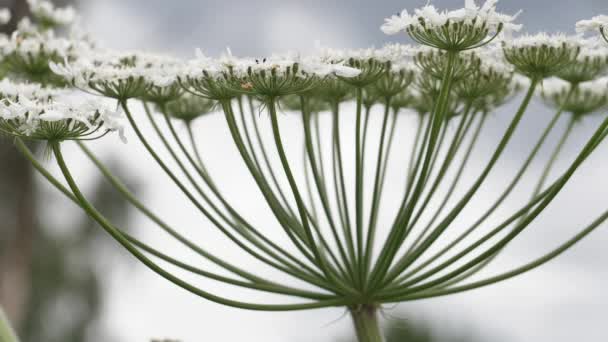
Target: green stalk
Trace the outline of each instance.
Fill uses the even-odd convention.
[[[12,328],[1,306],[0,307],[0,341],[5,342],[19,342],[19,340],[16,334]]]
[[[348,258],[333,217],[327,193],[326,184],[324,180],[324,171],[322,163],[321,144],[318,123],[318,112],[315,119],[317,149],[319,156],[319,161],[320,167],[317,166],[317,160],[313,143],[311,127],[311,113],[307,110],[306,99],[301,96],[302,113],[304,133],[304,144],[307,160],[310,166],[315,184],[321,203],[324,212],[328,222],[335,242],[343,264],[351,281],[354,281],[353,264]]]
[[[445,120],[449,99],[449,95],[453,81],[454,65],[457,57],[457,53],[449,52],[445,73],[442,84],[439,98],[433,114],[429,120],[430,133],[423,164],[418,181],[414,187],[412,198],[409,203],[403,202],[396,219],[396,221],[386,239],[375,266],[372,272],[370,289],[375,290],[377,285],[385,275],[389,268],[399,248],[402,244],[401,240],[406,230],[408,221],[417,199],[422,193],[427,174],[440,132]]]
[[[550,158],[547,164],[544,169],[542,174],[533,192],[532,197],[535,197],[542,189],[558,156],[561,152],[575,125],[577,121],[577,116],[572,115],[566,128]]]
[[[421,113],[417,115],[418,123],[415,135],[414,141],[408,162],[407,170],[408,169],[406,184],[406,193],[409,186],[412,178],[414,177],[413,172],[415,161],[416,152],[418,149],[418,147],[424,122],[424,117]]]
[[[305,184],[309,202],[309,207],[311,208],[311,212],[312,216],[316,222],[320,223],[316,204],[315,204],[313,187],[311,179],[311,171],[308,164],[306,144],[303,144],[302,149],[302,159],[304,174]],[[303,122],[305,120],[304,115],[302,118]]]
[[[112,174],[90,150],[83,144],[83,143],[78,142],[79,147],[96,166],[112,186],[129,202],[142,213],[159,226],[163,230],[171,236],[198,254],[221,267],[242,277],[256,282],[262,279],[242,270],[216,257],[199,247],[198,244],[194,243],[180,234],[157,216],[140,202],[126,186]],[[261,282],[268,282],[266,279]],[[47,175],[43,174],[47,179]]]
[[[370,213],[366,243],[363,258],[363,278],[368,277],[367,276],[371,262],[371,258],[372,250],[375,238],[376,228],[376,223],[380,201],[380,190],[382,174],[383,158],[384,147],[386,139],[385,140],[390,112],[390,97],[387,97],[385,103],[385,110],[382,125],[378,150],[376,165],[375,178],[372,199],[372,203]]]
[[[399,119],[398,110],[393,111],[393,119],[391,123],[391,126],[389,130],[389,136],[386,150],[384,159],[384,163],[382,167],[380,186],[380,196],[382,196],[383,191],[385,183],[385,178],[388,168],[388,164],[390,157],[395,136],[398,119]]]
[[[462,142],[462,137],[467,133],[474,118],[472,115],[471,121],[467,120],[470,113],[470,106],[467,106],[456,132],[453,137],[443,163],[430,189],[427,194],[425,199],[410,223],[408,229],[412,230],[424,212],[429,202],[430,202],[448,170],[458,151]],[[411,248],[416,248],[420,240],[425,236],[427,229],[425,228],[413,243]]]
[[[263,139],[262,139],[254,112],[251,112],[251,117],[258,144],[267,170],[274,185],[289,215],[295,219],[296,216],[287,199],[274,172],[265,148]],[[248,144],[252,160],[261,174],[263,174],[262,168],[255,150],[244,113],[241,97],[238,100],[238,105],[242,124],[245,137]],[[250,106],[253,106],[252,101]]]
[[[567,139],[571,132],[576,120],[573,115],[567,128],[564,133],[550,159],[544,170],[542,175],[533,193],[532,198],[536,197],[541,190],[546,180],[553,165],[561,151]],[[472,275],[480,271],[489,264],[498,256],[499,252],[498,252],[483,263],[473,272],[471,272],[471,276]],[[522,216],[522,220],[526,217]]]
[[[377,313],[377,307],[374,305],[361,305],[351,308],[350,311],[351,317],[353,321],[358,342],[381,342],[385,341],[380,328]]]
[[[399,281],[404,280],[415,274],[442,256],[467,237],[481,225],[499,206],[509,195],[518,183],[533,160],[560,118],[563,112],[560,109],[554,116],[543,132],[541,136],[514,178],[498,198],[486,211],[483,215],[453,241],[451,242],[430,258],[410,272],[402,276]]]
[[[160,221],[159,226],[164,225],[163,229],[168,233],[205,258],[228,271],[233,273],[244,279],[250,280],[252,282],[244,282],[201,270],[193,268],[171,258],[141,242],[118,228],[116,229],[132,243],[142,249],[156,256],[181,268],[189,271],[209,278],[218,281],[238,286],[287,295],[296,296],[312,299],[328,299],[327,295],[310,292],[284,286],[253,275],[217,258],[203,250],[180,235],[170,228],[156,217],[152,215],[151,219],[156,223],[155,219]],[[81,205],[74,195],[55,178],[37,161],[32,153],[19,138],[16,142],[16,147],[23,155],[27,159],[31,162],[35,169],[53,185],[57,189],[75,204],[80,207]],[[89,151],[79,141],[79,144],[85,152]]]
[[[224,198],[217,188],[212,185],[212,180],[208,179],[205,174],[200,171],[202,170],[197,170],[201,176],[209,186],[213,193],[226,209],[232,217],[239,222],[235,224],[241,224],[258,239],[269,246],[274,250],[297,264],[295,268],[300,267],[310,272],[315,272],[305,264],[261,233],[240,215]],[[188,152],[176,131],[168,115],[163,113],[167,125],[174,139],[178,144],[182,152],[187,158],[192,166],[196,168],[196,163],[192,157]],[[262,245],[262,247],[257,247],[278,261],[293,269],[293,265],[271,251],[266,246]],[[163,136],[160,138],[164,141],[166,147],[181,166],[181,162],[177,160],[176,156],[172,149]],[[150,119],[156,129],[157,127],[150,115]],[[244,236],[248,240],[254,239],[249,236]],[[160,136],[160,132],[157,128],[157,132]],[[188,171],[182,169],[185,173]]]
[[[363,180],[364,174],[364,161],[362,157],[361,133],[362,115],[362,107],[363,95],[361,87],[356,87],[356,109],[355,152],[355,219],[357,251],[357,266],[360,279],[360,284],[364,284],[365,273],[363,255],[363,202],[364,184]]]
[[[458,185],[462,175],[478,139],[482,129],[486,121],[487,114],[483,113],[479,121],[469,145],[461,162],[458,170],[449,188],[440,205],[436,211],[434,215],[424,228],[423,232],[427,232],[430,228],[438,218],[443,209],[448,202],[451,197],[454,193],[457,185]]]
[[[308,219],[307,210],[290,167],[284,148],[281,137],[276,108],[276,98],[269,98],[267,104],[271,120],[273,134],[278,155],[279,155],[284,172],[289,182],[306,235],[309,240],[309,244],[318,266],[329,279],[334,280],[335,285],[346,291],[350,291],[346,284],[329,268],[316,243]]]
[[[352,229],[348,204],[348,198],[346,193],[346,189],[344,175],[340,133],[340,124],[339,120],[340,116],[339,109],[339,102],[332,103],[333,127],[333,152],[334,150],[333,159],[334,185],[336,193],[336,199],[338,208],[341,210],[342,216],[342,224],[345,235],[347,248],[350,255],[350,260],[352,261],[355,278],[355,284],[357,284],[360,279],[359,274],[359,270],[357,266],[357,259],[355,245],[355,240]]]
[[[396,278],[404,270],[418,259],[439,237],[456,217],[461,210],[465,207],[484,181],[501,155],[522,118],[532,98],[539,80],[532,80],[531,84],[523,101],[498,145],[490,160],[474,184],[450,212],[447,217],[443,219],[428,238],[418,248],[405,258],[399,261],[390,273],[385,279],[382,286],[385,286]]]
[[[605,137],[608,124],[608,118],[603,122],[565,173],[548,189],[543,194],[543,198],[542,202],[538,204],[531,214],[527,215],[524,220],[518,222],[517,226],[506,236],[493,246],[472,260],[453,271],[424,285],[412,288],[407,287],[407,284],[403,284],[404,291],[394,291],[403,295],[413,293],[431,288],[453,278],[470,269],[481,262],[491,257],[498,251],[502,249],[517,236],[544,210],[560,191],[578,168]],[[519,212],[527,212],[528,208],[526,207]],[[417,282],[413,280],[411,283]]]
[[[541,190],[546,180],[553,165],[561,151],[567,139],[571,132],[576,120],[573,115],[567,127],[559,141],[559,142],[543,172],[543,173],[531,197],[532,199],[536,197]],[[496,254],[483,263],[474,271],[469,275],[473,275],[481,270],[488,265],[498,256],[499,252],[496,253]],[[571,96],[573,90],[571,89],[565,101]],[[562,107],[558,112],[560,115],[563,111]],[[526,217],[522,215],[521,220],[522,220]]]
[[[59,167],[75,197],[87,215],[96,221],[109,234],[136,258],[153,271],[176,285],[196,295],[214,302],[225,305],[243,309],[265,311],[284,311],[301,310],[333,306],[340,306],[347,305],[344,300],[338,298],[324,301],[319,301],[311,303],[279,305],[253,304],[229,299],[215,295],[194,286],[186,282],[166,271],[148,258],[143,254],[126,239],[117,228],[116,228],[84,197],[72,176],[64,160],[59,144],[53,143],[51,147]]]
[[[190,143],[194,152],[196,159],[200,168],[205,174],[209,176],[209,173],[204,162],[203,161],[202,156],[199,149],[194,136],[192,128],[192,122],[187,122],[186,126],[189,138]]]
[[[245,145],[239,133],[231,106],[230,101],[226,100],[221,103],[224,111],[225,117],[227,123],[234,142],[244,162],[266,200],[270,208],[277,219],[292,242],[303,255],[311,262],[316,265],[315,257],[304,247],[303,242],[308,247],[307,241],[300,231],[293,229],[289,224],[289,218],[286,214],[280,207],[276,198],[254,164],[246,149]]]
[[[608,211],[606,211],[592,223],[572,238],[551,252],[529,263],[505,273],[472,283],[438,291],[422,292],[418,294],[405,296],[395,299],[398,301],[408,301],[421,299],[448,295],[467,291],[491,285],[517,276],[530,271],[543,265],[559,256],[576,244],[591,233],[603,223],[608,217]]]
[[[338,232],[331,210],[327,193],[326,184],[322,178],[323,169],[318,167],[317,164],[313,143],[310,120],[311,122],[311,114],[306,109],[305,100],[301,97],[304,130],[305,144],[306,151],[317,190],[323,210],[330,226],[331,231],[344,265],[352,282],[354,282],[353,262],[349,260],[343,243]],[[320,152],[320,140],[317,140],[319,154]],[[319,138],[319,132],[317,128],[317,138]],[[320,161],[323,155],[319,155],[319,159]]]
[[[164,145],[181,170],[203,199],[220,218],[246,240],[269,256],[284,265],[281,265],[271,260],[252,249],[231,233],[206,209],[199,204],[199,207],[205,216],[227,237],[243,250],[257,259],[273,267],[288,273],[298,272],[298,268],[273,252],[258,240],[246,233],[231,221],[219,209],[207,195],[198,185],[176,154],[160,130],[153,117],[149,111],[147,115],[154,129]],[[264,242],[269,243],[285,253],[289,254],[259,233],[232,209],[228,203],[224,201],[217,191],[215,194],[229,211],[235,217],[257,236],[261,236]],[[148,144],[143,135],[138,134],[138,136],[148,151],[162,168],[167,172],[168,168],[162,161],[155,152],[150,149]],[[132,127],[138,132],[137,126],[132,117],[125,104],[123,108],[127,114]],[[185,149],[179,138],[176,139],[193,166],[195,163]],[[172,134],[177,137],[177,135],[167,116],[164,115]],[[297,258],[293,257],[300,266],[310,272],[315,272],[307,266],[301,263]],[[213,191],[214,187],[209,187]]]

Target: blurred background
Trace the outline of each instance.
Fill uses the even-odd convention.
[[[340,308],[287,313],[245,312],[204,301],[172,285],[136,263],[97,227],[35,174],[7,140],[0,140],[0,301],[25,342],[133,342],[168,337],[186,342],[207,341],[349,341],[350,320]],[[361,0],[308,1],[109,0],[83,0],[71,2],[82,15],[82,26],[103,46],[122,49],[141,49],[187,57],[193,56],[195,46],[213,56],[230,47],[235,55],[263,56],[288,50],[311,52],[317,40],[327,47],[378,47],[387,42],[406,41],[404,36],[386,36],[378,29],[384,18],[405,8],[412,9],[426,4],[426,0],[365,1]],[[383,314],[392,341],[502,341],[603,342],[607,340],[606,311],[608,304],[608,227],[602,228],[555,261],[531,273],[491,287],[454,296],[389,306]],[[606,208],[606,147],[595,153],[533,229],[517,240],[493,270],[498,272],[539,256],[584,226]],[[239,253],[215,234],[208,234],[208,225],[190,208],[139,145],[132,133],[127,146],[114,139],[106,139],[92,146],[134,191],[156,212],[208,247],[238,261]],[[247,218],[265,210],[242,166],[220,115],[198,121],[197,131],[211,172]],[[527,31],[572,32],[576,21],[608,12],[606,0],[502,0],[499,9],[510,14],[523,9],[520,19]],[[76,150],[70,150],[69,158],[81,183],[99,208],[117,223],[184,258],[191,258],[151,227],[150,223],[133,211],[107,186],[93,167]],[[537,100],[530,109],[521,128],[472,207],[487,208],[481,204],[495,197],[508,177],[516,171],[551,112]],[[473,177],[477,166],[483,165],[497,134],[501,134],[516,103],[504,106],[486,130],[475,160],[470,161],[469,176]],[[599,120],[588,117],[566,146],[557,168],[566,166]],[[0,7],[11,7],[15,17],[26,15],[27,7],[22,0],[0,0]],[[536,163],[521,188],[531,187],[550,151],[546,148],[543,160]],[[226,295],[244,293],[200,280],[200,285]],[[462,8],[462,0],[435,0],[437,7]],[[509,199],[505,210],[513,209],[530,195],[526,192]],[[285,129],[299,134],[297,120],[285,117]],[[266,296],[245,292],[251,301],[264,301]],[[10,33],[17,18],[1,29]],[[269,216],[260,215],[256,222],[272,222]]]

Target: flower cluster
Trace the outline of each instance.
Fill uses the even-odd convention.
[[[10,38],[0,41],[0,49],[5,62],[9,67],[9,71],[17,77],[30,80],[44,84],[62,83],[50,69],[50,64],[57,62],[64,59],[72,59],[76,58],[81,54],[86,53],[92,49],[90,43],[86,41],[70,39],[61,37],[56,37],[53,31],[26,33],[17,30]]]
[[[518,72],[530,78],[538,80],[553,76],[576,61],[581,51],[581,42],[577,37],[560,34],[552,34],[540,33],[533,35],[525,35],[512,39],[503,41],[503,49],[506,60],[513,65]]]
[[[446,50],[457,51],[473,48],[481,44],[488,39],[488,35],[496,35],[503,30],[508,31],[518,31],[522,26],[514,23],[519,14],[509,15],[496,12],[497,0],[487,0],[481,8],[472,0],[466,0],[464,8],[451,11],[438,11],[434,6],[429,4],[415,11],[411,16],[407,10],[403,10],[400,14],[387,18],[381,28],[386,34],[394,34],[405,31],[415,40],[422,44]]]
[[[580,21],[576,24],[576,28],[577,32],[581,33],[590,32],[597,32],[599,31],[603,38],[608,42],[608,15],[600,15],[596,16],[589,20],[584,20]]]
[[[474,0],[466,0],[464,8],[442,12],[430,4],[386,19],[382,29],[387,35],[405,31],[418,45],[391,44],[378,48],[336,50],[320,46],[312,56],[289,53],[257,58],[234,56],[229,49],[219,57],[210,57],[198,49],[191,61],[139,51],[124,52],[102,49],[82,35],[61,39],[53,28],[71,23],[77,17],[71,8],[57,9],[46,1],[29,0],[35,21],[22,20],[12,37],[0,37],[0,56],[8,78],[0,82],[0,132],[13,137],[50,141],[59,166],[78,203],[119,242],[154,271],[197,295],[226,305],[259,310],[288,310],[342,306],[349,307],[362,341],[382,341],[379,334],[371,339],[369,320],[381,304],[450,294],[495,283],[537,267],[577,242],[595,226],[546,256],[511,272],[473,283],[465,281],[485,267],[548,206],[583,162],[607,135],[608,119],[603,122],[565,173],[549,185],[544,184],[552,164],[573,127],[583,115],[606,109],[608,102],[608,47],[599,39],[548,33],[510,35],[522,27],[515,23],[517,16],[497,12],[497,0],[488,0],[479,7]],[[117,130],[122,136],[121,117],[123,112],[144,147],[183,193],[219,231],[256,259],[311,286],[300,289],[247,272],[212,255],[180,235],[139,203],[116,178],[108,177],[114,186],[165,231],[215,264],[238,276],[238,280],[191,267],[121,232],[89,204],[75,182],[61,153],[60,141],[95,139]],[[285,231],[298,255],[274,242],[236,211],[213,178],[196,143],[193,121],[221,111],[234,145],[281,228]],[[441,235],[458,219],[463,222],[469,217],[461,214],[491,173],[513,137],[536,93],[557,111],[512,182],[486,213],[444,248],[436,248]],[[570,124],[537,185],[531,200],[505,222],[465,247],[463,241],[480,227],[492,223],[489,219],[511,193],[564,112],[570,112]],[[398,148],[395,137],[408,138],[397,120],[409,111],[418,123],[407,170],[399,165],[405,189],[387,229],[377,230],[382,198],[391,152]],[[150,259],[147,254],[214,280],[232,285],[310,300],[303,304],[255,304],[227,299],[186,283]],[[528,90],[494,148],[483,148],[492,154],[473,183],[461,181],[461,176],[488,116],[524,88]],[[304,135],[303,144],[306,193],[301,191],[300,176],[294,175],[278,113],[283,109],[299,115]],[[147,118],[177,167],[169,167],[139,128],[141,116],[133,115],[129,107],[136,101],[141,102]],[[577,24],[578,31],[595,30],[604,35],[608,17],[601,16]],[[452,183],[438,209],[429,204],[435,202],[447,177]],[[269,120],[275,149],[268,149],[262,132]],[[460,185],[469,188],[458,201],[449,201]],[[343,117],[354,122],[354,132],[344,135]],[[187,142],[173,125],[176,121],[187,126]],[[323,137],[325,117],[331,118],[331,137]],[[345,145],[353,148],[355,159],[343,154]],[[355,115],[343,116],[343,108],[354,108]],[[382,123],[378,137],[374,128],[379,116]],[[164,116],[162,125],[156,121],[155,111]],[[375,115],[374,106],[383,107],[383,115]],[[453,178],[451,166],[461,163]],[[275,150],[281,165],[270,155]],[[269,116],[255,115],[266,110]],[[0,12],[0,22],[7,18]]]
[[[104,104],[101,99],[89,99],[79,102],[69,100],[62,92],[43,88],[36,85],[13,83],[4,79],[0,84],[0,131],[8,135],[30,139],[57,142],[68,140],[90,140],[98,138],[112,131],[119,131],[124,141],[123,129],[120,118],[121,114]]]
[[[53,28],[59,26],[66,26],[72,24],[77,18],[75,9],[71,7],[57,8],[49,0],[27,0],[32,14],[40,23],[41,27],[44,29]]]
[[[561,108],[565,111],[571,113],[579,118],[585,115],[608,109],[608,78],[604,77],[591,81],[578,84],[574,87],[571,83],[557,79],[551,79],[544,82],[541,91],[542,98],[550,105],[556,108]]]
[[[127,53],[108,50],[91,50],[88,54],[84,54],[71,63],[67,58],[60,62],[50,62],[50,69],[70,84],[85,91],[94,92],[111,98],[124,99],[144,96],[147,90],[153,87],[163,88],[171,85],[176,81],[179,62],[172,58],[137,52]]]

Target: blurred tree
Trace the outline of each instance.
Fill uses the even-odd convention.
[[[102,305],[102,288],[98,274],[102,271],[94,254],[102,242],[108,242],[103,231],[70,203],[52,204],[63,206],[57,212],[61,212],[61,224],[51,224],[46,216],[50,214],[44,192],[37,184],[33,168],[15,149],[10,139],[0,136],[0,305],[4,308],[9,319],[17,329],[23,342],[108,342],[114,340],[96,327]],[[99,178],[95,182],[93,198],[97,206],[120,223],[127,221],[127,203]],[[13,17],[8,24],[0,27],[0,31],[8,34],[15,30],[18,21],[29,13],[26,0],[0,0],[0,8],[10,8]],[[54,1],[63,6],[73,1]],[[66,231],[70,234],[57,234]]]

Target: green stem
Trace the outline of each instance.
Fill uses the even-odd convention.
[[[409,224],[408,230],[412,230],[424,212],[428,204],[432,199],[435,192],[441,183],[452,162],[458,151],[463,140],[461,138],[467,133],[474,118],[474,114],[469,121],[468,119],[470,108],[468,105],[461,119],[459,127],[453,137],[443,163],[430,188],[425,199],[422,203],[417,213],[413,217],[413,218]],[[413,243],[411,248],[415,249],[420,241],[426,234],[430,226],[424,229],[418,237]]]
[[[426,225],[423,231],[428,231],[430,228],[439,217],[443,209],[453,194],[460,180],[468,161],[477,142],[479,136],[486,120],[487,116],[486,114],[482,114],[469,145],[461,162],[458,170],[449,188],[440,205],[431,219]]]
[[[408,170],[406,182],[406,193],[408,192],[407,189],[409,188],[411,180],[414,176],[413,174],[414,166],[416,162],[416,151],[417,153],[424,122],[424,116],[421,114],[417,114],[418,123],[415,135],[414,141],[408,162]]]
[[[206,167],[205,163],[204,163],[195,139],[192,128],[192,122],[187,122],[186,125],[190,143],[194,152],[195,157],[201,170],[207,175],[209,175],[208,169]]]
[[[467,204],[485,180],[506,147],[512,136],[519,124],[532,98],[539,80],[532,80],[527,93],[518,110],[494,152],[489,162],[473,185],[444,219],[439,224],[426,240],[414,251],[406,258],[400,260],[383,282],[382,286],[385,286],[398,277],[400,273],[417,260],[439,237]]]
[[[428,143],[419,177],[415,185],[412,182],[413,190],[412,200],[408,201],[403,201],[391,230],[386,239],[382,249],[371,274],[371,289],[375,289],[385,276],[391,265],[394,258],[402,243],[402,239],[407,231],[408,221],[410,217],[418,198],[422,195],[423,188],[436,146],[437,140],[441,130],[444,124],[449,102],[449,94],[452,86],[454,69],[455,62],[457,57],[456,53],[449,52],[447,62],[446,68],[442,83],[438,101],[429,120],[429,132]]]
[[[560,139],[547,164],[544,169],[540,179],[533,192],[532,198],[536,196],[541,191],[552,168],[564,146],[574,127],[577,121],[577,117],[572,115],[566,129]]]
[[[364,256],[363,265],[363,276],[366,277],[368,273],[371,262],[371,257],[376,231],[376,223],[380,204],[382,173],[384,150],[384,146],[386,142],[386,135],[390,113],[390,97],[385,99],[385,110],[382,125],[379,144],[376,164],[375,177],[370,215],[369,219],[367,236],[363,258]]]
[[[333,156],[334,187],[335,189],[337,206],[341,214],[343,228],[346,241],[346,246],[348,250],[353,268],[355,279],[355,285],[359,280],[359,270],[357,267],[357,260],[355,246],[355,240],[353,234],[347,197],[342,159],[342,152],[341,143],[339,102],[332,103],[333,127]]]
[[[523,231],[551,202],[565,185],[579,167],[593,151],[605,137],[608,124],[608,117],[601,124],[582,150],[578,155],[575,161],[570,165],[568,169],[558,180],[539,197],[543,198],[541,202],[536,206],[532,212],[528,215],[513,228],[509,234],[504,237],[498,242],[477,257],[445,275],[417,287],[411,287],[407,286],[415,283],[425,277],[432,275],[430,271],[426,276],[413,280],[407,284],[403,284],[403,289],[395,292],[405,295],[427,290],[452,279],[460,275],[475,266],[491,257],[497,252],[501,250]],[[463,254],[459,256],[455,256],[452,261],[460,260]],[[519,211],[527,213],[529,209],[527,207]]]
[[[311,303],[298,304],[276,305],[255,304],[237,301],[215,295],[194,286],[186,282],[166,271],[148,258],[134,246],[130,243],[126,237],[115,227],[84,197],[68,169],[60,149],[59,145],[55,143],[51,146],[59,167],[74,195],[87,215],[93,219],[109,234],[136,258],[153,271],[176,285],[192,293],[201,297],[217,303],[238,308],[253,310],[268,311],[283,311],[300,310],[333,306],[341,306],[346,304],[344,300],[336,298],[325,301],[318,301]]]
[[[217,188],[213,184],[212,180],[207,178],[209,176],[197,169],[200,175],[205,181],[213,193],[233,218],[236,220],[235,225],[243,225],[254,237],[247,235],[245,237],[248,241],[254,239],[254,243],[257,247],[257,239],[266,244],[271,248],[292,261],[299,267],[309,271],[313,271],[307,265],[302,263],[299,259],[292,255],[261,233],[240,215],[224,198]],[[182,152],[187,158],[192,166],[196,169],[196,163],[190,155],[184,145],[176,131],[169,117],[163,110],[163,115],[173,137],[178,144]],[[293,269],[293,266],[264,245],[260,249],[276,260],[280,261],[287,266]],[[175,155],[170,145],[166,143],[166,140],[162,135],[160,139],[164,141],[166,147],[174,157]],[[149,116],[153,123],[156,129],[156,125],[152,119],[151,114]],[[160,134],[159,130],[156,131]],[[182,163],[176,160],[180,164]]]
[[[3,342],[19,342],[19,340],[16,334],[11,327],[11,326],[1,306],[0,307],[0,341]]]
[[[281,285],[256,276],[245,271],[237,268],[206,252],[195,244],[184,238],[153,215],[149,216],[144,207],[143,213],[160,226],[168,233],[200,255],[219,266],[241,277],[250,281],[249,283],[219,275],[189,266],[165,255],[157,250],[152,248],[126,233],[118,228],[116,229],[132,243],[142,249],[151,254],[190,272],[221,282],[243,287],[293,296],[298,296],[309,299],[328,299],[327,295],[305,291]],[[22,141],[18,139],[16,142],[16,147],[23,155],[27,159],[31,162],[35,169],[53,185],[57,189],[75,204],[81,208],[81,205],[74,195],[54,177],[37,161],[32,153]],[[87,154],[91,154],[79,141],[79,144]],[[116,178],[107,178],[112,183],[116,182]],[[92,154],[90,156],[96,164],[98,162]],[[120,187],[124,188],[123,184],[119,183]],[[121,190],[115,184],[116,190]],[[126,190],[129,196],[133,195]],[[103,172],[108,170],[104,168]]]
[[[315,239],[309,222],[306,208],[293,174],[292,170],[285,152],[278,122],[278,116],[276,108],[276,98],[269,98],[267,104],[270,116],[273,134],[276,147],[285,175],[287,178],[295,200],[302,224],[312,252],[317,262],[317,266],[321,269],[327,278],[332,280],[338,287],[347,292],[351,290],[335,272],[330,268]],[[321,235],[318,239],[322,239]]]
[[[301,99],[306,152],[308,157],[307,159],[310,165],[318,194],[321,201],[321,204],[331,230],[343,263],[348,273],[350,280],[354,282],[353,263],[348,257],[334,220],[328,198],[326,186],[324,179],[324,171],[322,167],[318,167],[314,149],[311,128],[311,113],[307,110],[306,101],[303,97]],[[318,124],[316,133],[317,139],[317,148],[319,155],[319,164],[321,164],[322,157],[319,137]]]
[[[362,115],[362,104],[363,96],[361,87],[356,87],[356,106],[355,155],[355,220],[357,248],[357,266],[359,270],[360,284],[364,284],[364,279],[365,274],[363,256],[363,199],[364,185],[363,181],[364,173],[364,161],[362,157],[361,133]]]
[[[384,340],[379,324],[377,312],[377,306],[373,305],[362,305],[351,308],[350,311],[351,317],[353,321],[358,342],[383,342]]]
[[[412,276],[439,258],[449,251],[467,237],[481,225],[500,205],[508,196],[516,186],[533,160],[563,113],[560,109],[554,116],[543,132],[541,136],[523,164],[516,175],[507,187],[498,198],[484,213],[484,214],[454,240],[447,245],[434,255],[424,262],[408,273],[401,276],[399,282],[400,282]],[[484,117],[488,116],[484,113]]]
[[[421,299],[448,295],[471,290],[483,287],[503,281],[517,276],[535,269],[552,260],[562,254],[595,230],[608,218],[608,210],[593,222],[579,233],[553,251],[534,261],[505,273],[472,283],[438,291],[430,291],[401,297],[392,300],[401,301],[408,301]]]
[[[297,217],[296,216],[280,185],[280,184],[268,157],[266,148],[260,132],[258,123],[256,119],[254,111],[252,110],[253,104],[252,100],[250,98],[251,121],[252,119],[254,130],[258,144],[260,150],[267,170],[270,176],[270,178],[279,195],[288,214],[294,218]],[[251,136],[249,132],[247,121],[244,112],[241,99],[239,97],[238,104],[244,134],[249,147],[250,152],[252,159],[260,173],[263,174],[263,170],[253,144]]]
[[[206,217],[213,222],[221,232],[243,250],[257,259],[271,266],[288,273],[295,274],[300,271],[297,266],[293,265],[269,249],[264,243],[270,244],[270,246],[278,250],[289,257],[289,254],[261,234],[238,214],[223,198],[219,192],[212,186],[209,187],[232,216],[245,226],[251,232],[257,237],[255,237],[247,233],[225,215],[209,197],[197,183],[192,176],[171,146],[161,131],[153,117],[151,112],[147,111],[146,113],[155,131],[170,154],[188,180],[209,206],[226,224],[246,240],[253,245],[268,255],[270,259],[251,248],[234,235],[212,215],[210,211],[199,205]],[[206,178],[200,169],[196,168],[196,164],[177,135],[176,131],[172,125],[168,116],[164,114],[165,119],[175,139],[185,155],[198,172],[201,177]],[[149,148],[149,145],[143,136],[138,133],[139,138],[160,166],[167,172],[168,168],[161,160],[156,153]],[[137,126],[124,104],[124,109],[134,129],[138,132]],[[301,264],[297,258],[291,257],[301,267],[310,272],[315,272],[305,265]],[[281,264],[276,263],[275,260],[281,263]]]
[[[229,129],[234,142],[242,158],[264,197],[271,210],[292,242],[305,257],[314,264],[316,263],[315,257],[311,255],[309,251],[306,247],[311,247],[306,244],[307,240],[303,232],[299,230],[300,225],[294,227],[290,224],[290,217],[284,211],[263,177],[255,166],[246,148],[237,126],[232,109],[230,101],[226,100],[221,102]]]

